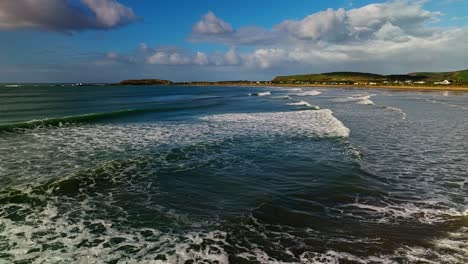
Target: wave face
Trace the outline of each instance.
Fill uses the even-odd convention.
[[[369,91],[321,89],[321,96],[310,95],[301,101],[294,94],[304,92],[285,88],[270,89],[273,96],[247,96],[248,92],[263,93],[265,88],[243,87],[68,87],[19,86],[0,90],[0,155],[0,263],[352,263],[466,263],[468,259],[466,223],[468,219],[466,170],[468,162],[467,117],[465,109],[456,106],[468,105],[468,95],[428,93]],[[359,103],[370,95],[376,105],[370,107]],[[315,110],[309,106],[320,106],[323,110]]]
[[[205,105],[186,107],[167,107],[143,109],[131,109],[112,112],[87,114],[82,115],[53,118],[48,118],[15,123],[10,124],[0,125],[0,132],[17,132],[26,131],[29,129],[34,129],[59,127],[77,124],[89,123],[111,119],[121,118],[128,116],[146,114],[150,113],[173,112],[173,111],[190,110],[212,106],[213,104],[209,105]]]

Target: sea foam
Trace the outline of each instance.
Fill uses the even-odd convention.
[[[271,92],[269,91],[265,92],[251,93],[250,92],[249,96],[267,96],[271,95]]]
[[[322,94],[322,92],[313,90],[311,91],[305,91],[301,93],[294,94],[292,95],[299,96],[316,96]]]
[[[251,134],[264,135],[300,135],[314,137],[348,137],[350,132],[348,128],[344,126],[342,122],[335,118],[331,110],[325,109],[324,110],[312,111],[279,112],[247,114],[248,113],[230,114],[224,114],[201,117],[202,120],[218,124],[220,128],[222,128],[231,133],[236,133],[243,134],[247,132]]]

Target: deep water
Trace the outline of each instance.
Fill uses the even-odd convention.
[[[0,87],[0,263],[468,263],[468,93],[436,92],[402,92],[362,89],[219,87],[61,87],[42,85],[27,85],[20,87]]]

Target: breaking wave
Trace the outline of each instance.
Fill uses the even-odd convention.
[[[343,125],[343,123],[334,117],[332,110],[324,109],[326,110],[310,111],[278,112],[247,114],[243,113],[237,114],[225,114],[206,116],[201,118],[201,120],[217,123],[221,127],[232,132],[236,131],[241,134],[247,131],[254,134],[267,135],[287,135],[292,133],[305,136],[318,137],[348,137],[350,133],[349,129]]]
[[[307,108],[316,110],[320,110],[320,107],[312,105],[311,104],[304,101],[299,101],[297,102],[289,103],[286,105],[297,106],[301,106]]]
[[[375,105],[375,103],[369,99],[375,95],[370,95],[366,94],[364,95],[356,95],[348,97],[342,98],[334,99],[335,102],[353,102],[358,104],[367,105]]]
[[[313,90],[314,91],[304,91],[300,93],[294,94],[292,95],[297,96],[316,96],[322,94],[322,92]]]
[[[249,96],[267,96],[271,95],[271,92],[269,91],[265,92],[251,93],[250,92]]]

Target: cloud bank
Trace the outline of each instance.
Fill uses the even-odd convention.
[[[158,48],[150,49],[144,44],[145,52],[141,53],[137,62],[155,65],[190,65],[194,67],[225,66],[250,69],[259,72],[264,71],[282,73],[312,72],[334,70],[349,70],[388,73],[404,73],[416,70],[435,70],[464,68],[468,59],[466,48],[468,44],[468,28],[446,28],[433,26],[443,15],[439,12],[429,11],[423,8],[424,1],[409,1],[398,0],[390,2],[371,4],[362,7],[346,10],[342,8],[336,10],[331,9],[311,14],[299,20],[284,20],[271,28],[249,27],[234,28],[228,23],[210,11],[194,24],[189,40],[193,42],[220,43],[229,47],[228,51],[207,54],[199,51],[192,53],[178,49],[172,50]],[[250,52],[238,53],[236,47],[246,47]]]
[[[98,78],[126,78],[159,76],[178,81],[236,79],[269,79],[277,75],[334,71],[357,71],[390,74],[405,73],[416,71],[444,71],[468,68],[468,26],[441,26],[437,21],[451,20],[439,12],[426,9],[424,0],[389,0],[388,2],[369,4],[365,6],[323,10],[300,18],[280,21],[268,28],[251,25],[236,28],[228,21],[210,11],[203,15],[189,27],[188,44],[185,48],[170,46],[158,46],[142,43],[126,53],[104,52],[86,58],[86,62],[93,60],[95,64],[65,65],[55,65],[54,71],[66,76],[80,76],[84,74]],[[29,29],[71,33],[86,30],[106,30],[125,25],[138,19],[132,9],[114,0],[0,0],[0,30]],[[9,78],[13,74],[3,70],[4,75]],[[202,50],[194,49],[208,43]]]
[[[136,20],[137,18],[132,9],[121,4],[115,0],[81,0],[75,4],[67,0],[0,0],[0,30],[10,30],[24,28],[65,32],[72,32],[92,29],[99,30],[109,29],[125,25]]]

